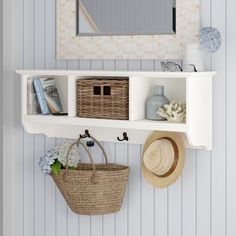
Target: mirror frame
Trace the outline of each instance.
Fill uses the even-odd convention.
[[[57,8],[57,26],[56,30],[57,34],[57,59],[126,59],[178,59],[182,58],[182,53],[184,46],[188,43],[196,43],[198,40],[200,24],[200,0],[176,0],[176,34],[172,35],[135,35],[101,36],[77,36],[76,33],[76,5],[76,0],[57,0],[56,10]]]

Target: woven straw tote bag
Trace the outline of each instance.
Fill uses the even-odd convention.
[[[67,160],[66,169],[62,169],[59,175],[51,174],[52,178],[69,206],[73,212],[82,215],[98,215],[118,212],[121,207],[127,183],[130,169],[129,167],[123,165],[113,164],[109,164],[106,153],[101,144],[92,136],[88,135],[87,137],[91,138],[101,149],[105,158],[106,164],[94,164],[93,159],[85,144],[81,142],[81,138],[85,138],[85,136],[81,136],[76,142],[72,144],[67,154]],[[69,170],[68,165],[68,156],[71,149],[75,145],[83,146],[90,160],[90,164],[79,164],[77,170]]]

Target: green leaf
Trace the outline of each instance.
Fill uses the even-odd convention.
[[[68,169],[71,170],[77,170],[77,167],[70,167],[69,165]]]
[[[52,171],[52,173],[58,176],[60,173],[61,166],[62,166],[60,161],[56,160],[52,166],[51,165]]]

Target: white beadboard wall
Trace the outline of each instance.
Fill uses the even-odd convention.
[[[235,23],[235,12],[236,4],[235,0],[202,0],[202,25],[209,25],[216,26],[222,33],[222,48],[211,57],[205,56],[206,68],[217,70],[218,75],[214,82],[214,150],[210,152],[199,150],[188,150],[183,174],[175,184],[165,189],[155,189],[146,183],[141,173],[140,166],[140,161],[142,146],[122,144],[104,143],[110,158],[114,161],[130,165],[131,171],[128,188],[120,213],[101,216],[78,216],[71,212],[51,179],[43,176],[40,172],[37,164],[40,156],[44,151],[61,141],[50,139],[41,135],[28,135],[22,128],[20,118],[20,81],[14,73],[14,69],[52,69],[133,70],[160,70],[159,61],[151,60],[142,61],[138,60],[101,60],[59,61],[55,59],[56,52],[55,48],[56,36],[55,8],[56,0],[3,0],[4,34],[4,63],[3,92],[4,100],[4,147],[3,151],[4,171],[4,236],[124,236],[236,236],[236,192],[235,149],[236,143],[234,135],[236,131],[235,119],[236,113],[232,103],[236,101],[236,74],[235,70],[236,52],[235,40],[236,36]],[[97,150],[93,150],[98,161],[101,156]]]
[[[2,215],[3,209],[3,180],[3,172],[2,163],[3,165],[2,151],[3,145],[2,147],[3,132],[2,121],[3,121],[2,117],[3,105],[2,101],[3,97],[2,96],[3,81],[4,80],[0,79],[0,180],[1,178],[0,185],[0,209],[1,213],[0,214],[0,236],[3,232],[3,213]],[[3,56],[2,58],[3,52],[3,16],[2,18],[3,12],[3,5],[1,0],[0,5],[0,47],[0,74],[2,79],[3,71]]]

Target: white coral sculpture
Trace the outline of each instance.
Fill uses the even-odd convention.
[[[169,104],[166,104],[159,108],[159,109],[157,112],[159,115],[171,122],[173,122],[180,123],[185,121],[186,119],[186,104],[184,103],[173,101]]]

